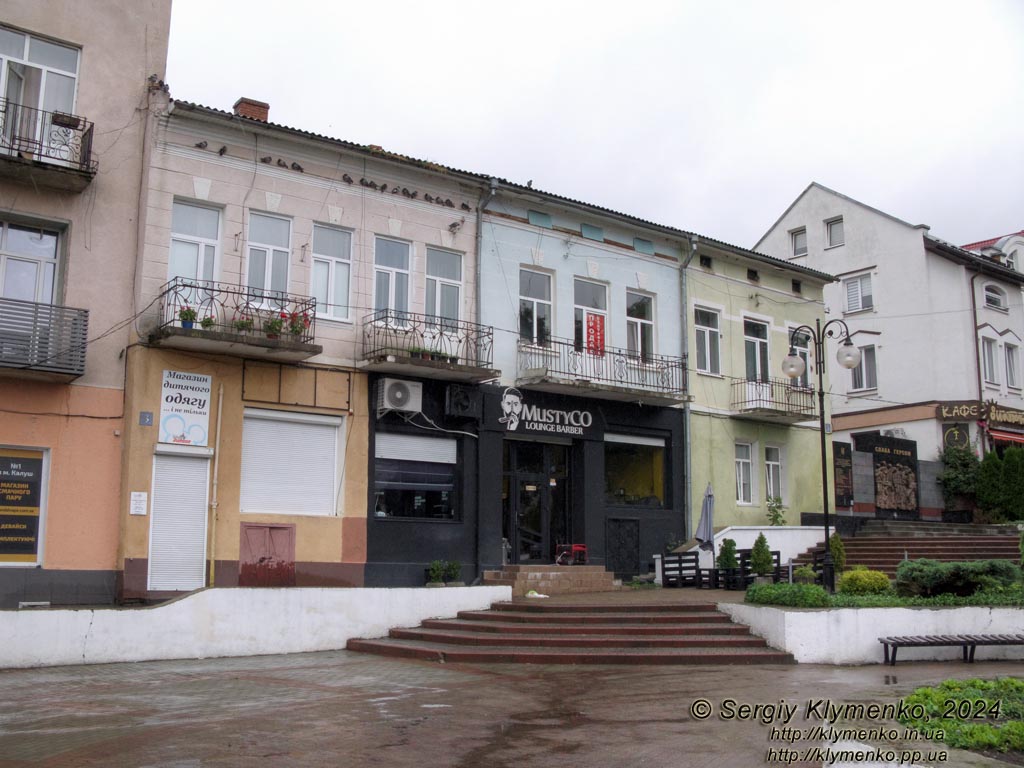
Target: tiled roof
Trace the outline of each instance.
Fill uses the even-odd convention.
[[[1005,237],[1008,237],[1014,235],[1024,235],[1024,230],[1001,236],[960,246],[962,248],[966,250],[979,251],[984,248],[992,246]]]

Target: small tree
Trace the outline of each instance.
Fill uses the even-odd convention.
[[[841,538],[838,532],[833,532],[829,540],[829,547],[832,557],[835,574],[840,574],[845,570],[846,560],[845,548]]]
[[[738,563],[736,547],[736,541],[725,537],[722,542],[716,563],[718,568],[723,569],[734,569],[738,567]]]
[[[781,526],[786,524],[785,517],[785,509],[781,497],[776,496],[767,498],[768,516],[770,526]]]
[[[1006,449],[1003,456],[1003,498],[1002,509],[1011,520],[1024,520],[1024,449],[1014,446]]]
[[[760,576],[766,576],[772,571],[774,563],[765,535],[760,533],[751,551],[750,560],[750,566],[752,571]]]
[[[1002,506],[1004,501],[1003,486],[1003,463],[997,453],[990,452],[985,454],[980,464],[976,485],[976,499],[979,508],[986,512],[1000,514],[1004,511]]]
[[[940,453],[940,458],[944,465],[943,471],[939,474],[937,479],[941,486],[946,509],[954,509],[959,498],[965,500],[970,504],[974,504],[980,462],[974,450],[969,447],[948,447]]]

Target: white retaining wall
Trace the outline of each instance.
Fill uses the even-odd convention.
[[[831,664],[876,664],[882,662],[884,654],[878,637],[907,635],[952,634],[1021,634],[1024,630],[1024,610],[1012,608],[967,607],[934,609],[924,608],[792,609],[735,603],[721,603],[717,606],[738,622],[748,625],[752,632],[764,638],[771,647],[792,653],[797,662]],[[958,646],[939,648],[900,648],[896,661],[959,659],[963,656]],[[1024,646],[979,646],[975,656],[978,661],[998,659],[1024,660]]]
[[[730,538],[736,541],[737,549],[752,549],[759,533],[764,533],[770,550],[779,550],[781,563],[786,564],[813,546],[820,545],[824,538],[823,526],[731,526],[715,533],[714,546],[714,554],[700,549],[700,563],[702,568],[714,567],[713,560],[720,550],[723,538]]]
[[[416,626],[427,618],[455,616],[461,610],[487,609],[494,602],[512,599],[510,586],[479,587],[433,589],[413,588],[378,589],[374,588],[256,588],[206,589],[162,605],[145,608],[119,608],[0,611],[0,668],[289,653],[342,649],[350,638],[384,637],[392,627]]]

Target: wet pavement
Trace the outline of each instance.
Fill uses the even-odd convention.
[[[212,766],[456,766],[461,768],[671,766],[706,768],[785,765],[822,766],[822,756],[804,750],[823,746],[820,737],[806,738],[822,721],[822,704],[895,704],[917,687],[951,678],[1024,676],[1024,662],[906,662],[895,666],[836,667],[813,665],[700,666],[582,666],[439,664],[336,651],[293,655],[136,663],[0,671],[0,768],[113,766],[185,768]],[[922,751],[918,765],[1003,766],[1007,763],[946,748],[927,741],[875,737],[862,742],[876,747]],[[733,596],[693,590],[658,590],[643,598],[653,601],[727,599]],[[880,728],[896,727],[892,719],[861,720],[839,717],[836,724]],[[787,723],[781,706],[744,716],[741,704],[792,706],[794,713]],[[627,594],[585,598],[600,601],[637,600]],[[699,706],[699,698],[710,704],[710,716],[701,721]],[[931,751],[945,762],[923,759]]]

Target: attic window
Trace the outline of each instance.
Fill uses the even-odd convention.
[[[708,270],[712,269],[712,259],[710,256],[702,255],[699,258],[699,263],[701,267]]]
[[[640,238],[634,238],[633,245],[635,251],[649,255],[654,255],[654,245],[652,241]]]
[[[800,280],[795,280],[795,278],[792,282],[792,291],[797,294],[802,294],[802,284]]]
[[[987,285],[984,290],[986,306],[996,309],[1007,310],[1007,300],[1006,293],[1000,288],[994,285]]]
[[[581,224],[581,233],[582,237],[600,242],[604,242],[604,234],[602,228],[586,224]]]
[[[759,272],[754,269],[747,269],[747,279],[754,282],[759,282]]]
[[[549,214],[537,211],[529,210],[528,213],[528,220],[531,225],[551,229],[553,228],[553,223],[552,218]]]

